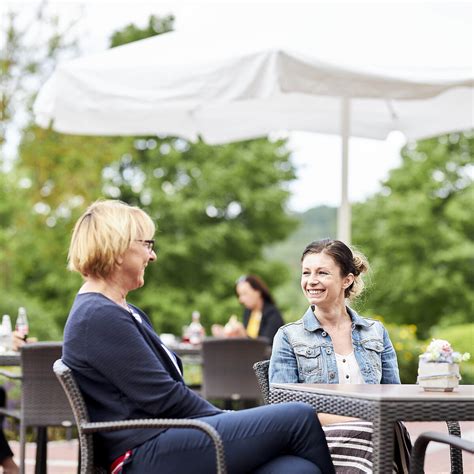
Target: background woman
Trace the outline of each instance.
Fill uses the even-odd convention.
[[[103,201],[92,204],[75,225],[69,252],[69,268],[82,274],[84,282],[75,299],[65,327],[63,353],[64,362],[72,369],[83,394],[92,421],[121,420],[140,418],[193,418],[207,422],[219,432],[223,441],[229,473],[255,472],[260,473],[330,473],[334,470],[320,423],[309,405],[296,403],[267,406],[236,412],[223,412],[187,388],[182,377],[181,360],[163,344],[145,313],[127,301],[128,292],[143,286],[146,266],[156,260],[153,236],[156,229],[149,216],[141,210],[118,201]],[[214,470],[214,448],[205,435],[196,430],[134,429],[101,434],[96,438],[97,452],[103,453],[103,464],[118,473],[177,473],[181,472],[208,473]]]
[[[262,337],[266,338],[271,346],[274,337],[277,331],[284,323],[282,316],[267,286],[260,277],[253,275],[248,275],[238,278],[235,289],[239,302],[245,307],[243,315],[243,324],[238,321],[236,315],[232,315],[225,327],[215,324],[212,327],[212,332],[215,337],[249,337],[253,338]]]
[[[346,299],[351,300],[361,294],[364,286],[362,275],[369,270],[368,262],[363,255],[355,253],[341,241],[329,239],[311,242],[302,253],[301,289],[311,305],[302,318],[279,329],[275,337],[269,371],[270,383],[341,383],[364,384],[400,384],[396,354],[388,334],[381,322],[362,317],[346,304]],[[370,434],[371,428],[370,423],[361,421],[340,425],[334,423],[353,421],[354,419],[328,414],[318,414],[325,429],[329,445],[337,472],[366,472],[371,465]],[[409,450],[403,448],[401,459],[397,450],[396,457],[400,470],[406,470]],[[341,447],[341,439],[350,440],[353,445],[359,445],[356,449]],[[405,437],[407,432],[402,428]]]
[[[240,302],[245,308],[243,315],[243,324],[246,330],[247,335],[252,338],[261,337],[266,337],[271,345],[275,335],[278,330],[284,323],[282,316],[278,308],[276,307],[274,299],[267,286],[262,279],[255,275],[248,275],[240,278],[236,285],[236,293]]]

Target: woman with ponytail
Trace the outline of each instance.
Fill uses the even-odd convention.
[[[304,249],[301,260],[302,268],[301,289],[311,305],[301,319],[281,327],[275,336],[269,371],[270,383],[361,384],[400,384],[396,354],[386,329],[380,321],[363,317],[348,305],[363,292],[364,286],[362,276],[369,271],[369,264],[363,255],[352,250],[340,240],[324,239],[312,242]],[[337,473],[356,473],[371,472],[371,423],[321,412],[318,416],[325,430],[330,450]],[[396,438],[402,441],[397,448],[395,455],[396,472],[407,472],[410,443],[406,429],[400,423]]]

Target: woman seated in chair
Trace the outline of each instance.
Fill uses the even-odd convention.
[[[223,439],[228,473],[256,472],[261,473],[333,473],[334,469],[320,423],[309,405],[296,403],[260,407],[236,412],[223,412],[186,387],[182,377],[181,360],[164,345],[154,330],[147,315],[137,307],[127,302],[127,292],[143,286],[146,266],[157,259],[154,246],[155,225],[143,210],[118,201],[99,201],[90,206],[75,224],[68,256],[69,268],[82,274],[84,282],[75,299],[65,327],[63,351],[63,360],[71,368],[83,394],[92,422],[144,418],[190,418],[202,420],[215,428]],[[210,440],[197,430],[177,429],[133,429],[99,434],[96,439],[97,452],[104,453],[104,464],[114,473],[208,473],[214,470],[214,449]]]
[[[253,338],[262,337],[268,340],[268,344],[272,345],[274,337],[277,331],[284,323],[282,316],[269,289],[262,279],[255,275],[246,275],[239,278],[235,287],[235,291],[239,301],[244,306],[243,319],[243,324],[237,321],[237,317],[233,315],[225,326],[214,324],[212,327],[212,334],[217,337],[249,337]]]
[[[363,255],[354,252],[340,240],[325,239],[308,244],[304,250],[301,260],[302,266],[301,289],[311,305],[301,319],[281,327],[275,337],[269,370],[270,383],[309,383],[400,384],[396,354],[388,334],[381,322],[360,316],[346,304],[346,299],[353,299],[362,292],[364,286],[362,275],[369,269],[368,262]],[[319,418],[324,427],[337,473],[358,473],[369,472],[372,465],[370,442],[371,423],[335,415],[320,413]],[[411,444],[406,429],[401,424],[396,427],[398,444],[395,455],[397,472],[407,472]]]

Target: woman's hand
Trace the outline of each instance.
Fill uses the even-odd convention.
[[[238,320],[236,315],[232,315],[227,323],[224,328],[224,333],[225,337],[247,337],[247,333],[242,323]]]
[[[213,337],[224,337],[228,338],[243,337],[247,337],[247,334],[245,328],[242,323],[238,321],[236,316],[232,315],[229,320],[227,324],[224,326],[216,324],[212,325],[211,330]]]
[[[219,324],[213,324],[211,327],[211,332],[214,337],[225,337],[224,330],[224,326],[223,326]]]
[[[20,349],[26,342],[24,337],[23,334],[17,331],[13,331],[12,344],[13,350],[15,351],[19,351]]]

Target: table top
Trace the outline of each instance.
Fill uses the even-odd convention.
[[[425,391],[421,386],[412,384],[305,384],[301,383],[291,384],[272,383],[270,389],[279,389],[315,393],[322,395],[340,396],[367,400],[382,401],[418,401],[422,400],[439,401],[474,401],[474,385],[460,385],[451,392],[441,392]]]
[[[7,352],[0,353],[0,366],[19,366],[21,363],[21,357],[20,352],[16,352],[11,351]]]
[[[194,345],[187,343],[178,343],[180,344],[167,346],[170,350],[174,352],[179,356],[188,356],[186,355],[195,356],[200,355],[202,349],[201,345]]]
[[[201,346],[199,345],[183,344],[181,343],[177,345],[169,348],[181,357],[184,356],[200,356],[201,352]],[[8,351],[10,352],[0,352],[0,366],[17,366],[21,365],[21,356],[20,352]]]

